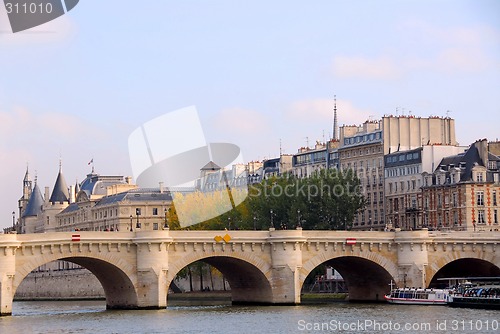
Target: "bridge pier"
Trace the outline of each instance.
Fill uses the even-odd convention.
[[[400,276],[396,278],[398,286],[403,287],[426,288],[425,268],[428,264],[428,253],[429,233],[426,229],[421,231],[406,231],[396,233],[395,243],[398,248],[397,255],[397,260],[399,275]]]
[[[168,255],[167,244],[165,241],[169,239],[169,231],[141,232],[135,240],[137,248],[137,281],[136,285],[137,297],[137,309],[164,309],[167,305],[167,295],[169,287],[167,283],[168,261]]]
[[[2,244],[3,250],[0,254],[0,316],[12,315],[12,306],[14,294],[14,284],[13,284],[16,271],[16,257],[15,257],[17,246],[17,234],[13,234],[9,235],[4,235]]]
[[[300,278],[300,269],[303,263],[302,252],[302,246],[301,242],[303,238],[302,233],[302,228],[294,230],[283,230],[277,231],[271,228],[270,235],[272,270],[272,275],[270,281],[273,292],[273,304],[288,305],[300,304],[301,285]]]

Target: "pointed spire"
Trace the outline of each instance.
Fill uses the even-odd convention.
[[[69,202],[69,193],[67,185],[62,173],[62,162],[60,158],[59,171],[53,191],[49,200],[49,202],[53,203],[58,203]]]
[[[42,212],[42,205],[43,207],[44,201],[41,192],[35,180],[35,185],[29,200],[25,211],[24,212],[22,217],[36,216],[40,213]]]
[[[337,139],[338,141],[338,136],[337,131],[338,127],[337,120],[337,112],[336,99],[336,95],[334,95],[334,117],[333,126],[332,139],[336,141]]]
[[[30,180],[29,169],[29,164],[27,163],[26,171],[24,179],[24,182],[32,181]]]

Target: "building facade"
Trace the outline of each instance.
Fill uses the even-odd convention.
[[[471,145],[467,151],[463,153],[443,158],[437,168],[431,173],[424,172],[422,190],[424,225],[434,229],[446,229],[474,231],[479,230],[499,230],[500,209],[498,198],[500,191],[500,158],[492,153],[486,140],[480,140]],[[497,143],[490,145],[495,147]]]
[[[409,230],[421,228],[425,226],[423,211],[421,186],[423,185],[423,178],[422,173],[427,172],[432,172],[442,159],[447,156],[464,152],[466,147],[446,145],[425,145],[419,148],[411,150],[395,152],[384,156],[385,163],[384,168],[385,211],[387,225],[389,229],[396,228],[400,228],[404,230]]]

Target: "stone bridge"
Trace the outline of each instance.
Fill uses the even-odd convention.
[[[431,232],[427,231],[375,232],[276,230],[265,231],[186,231],[88,232],[28,234],[0,234],[0,315],[11,315],[13,297],[22,280],[33,270],[42,265],[55,260],[67,260],[89,269],[101,283],[105,291],[107,309],[133,309],[166,308],[168,288],[179,271],[191,263],[201,260],[215,267],[222,272],[230,284],[233,303],[284,304],[298,304],[301,300],[301,288],[307,276],[319,265],[326,264],[333,266],[344,278],[348,287],[350,300],[371,301],[383,300],[383,295],[388,292],[391,279],[400,286],[421,287],[433,285],[438,277],[463,276],[500,276],[500,232]]]

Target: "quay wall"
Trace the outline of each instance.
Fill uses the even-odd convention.
[[[24,279],[18,288],[13,300],[48,300],[81,299],[105,299],[104,291],[101,284],[91,272],[85,269],[73,269],[71,270],[55,270],[32,272]]]

